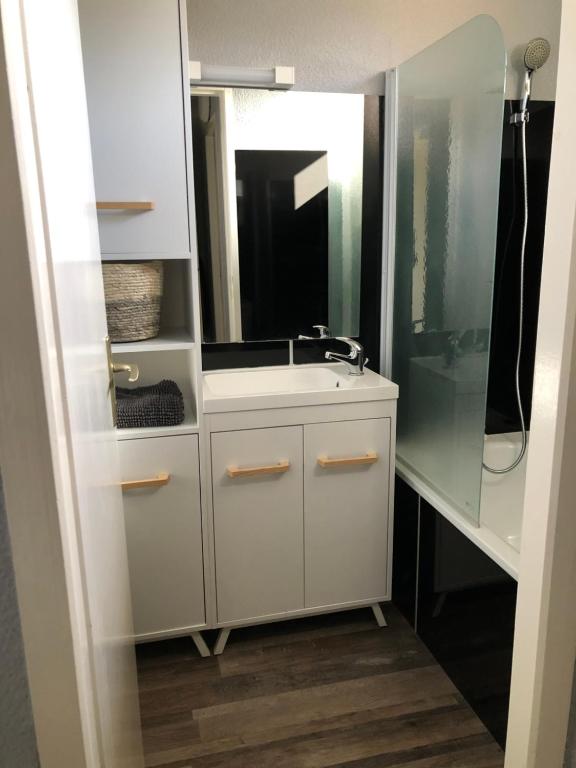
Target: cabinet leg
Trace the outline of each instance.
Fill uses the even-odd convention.
[[[375,619],[379,627],[386,627],[387,623],[385,618],[381,607],[379,603],[374,603],[371,607],[373,611]]]
[[[219,632],[213,651],[213,655],[221,655],[224,650],[230,634],[230,629],[223,628]]]
[[[447,599],[448,594],[447,592],[443,592],[438,595],[436,600],[432,615],[434,619],[439,617],[443,609]]]
[[[202,658],[210,657],[211,655],[210,650],[200,632],[196,631],[191,633],[192,639],[199,653]]]

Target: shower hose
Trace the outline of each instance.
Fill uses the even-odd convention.
[[[493,468],[483,462],[483,468],[491,474],[505,474],[516,468],[521,462],[525,454],[527,446],[527,436],[520,387],[520,370],[523,342],[524,296],[525,256],[527,237],[529,208],[528,203],[528,190],[526,144],[526,119],[520,123],[523,182],[524,214],[520,266],[520,282],[519,291],[520,295],[519,308],[519,327],[515,374],[515,386],[517,403],[521,426],[522,437],[521,448],[518,456],[509,466],[502,468]]]

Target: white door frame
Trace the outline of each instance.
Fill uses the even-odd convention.
[[[207,96],[218,100],[218,129],[214,138],[212,158],[217,169],[214,190],[208,180],[209,194],[212,198],[211,204],[218,208],[219,212],[215,242],[211,243],[211,265],[216,279],[213,298],[216,312],[216,332],[221,331],[232,342],[242,342],[242,322],[240,292],[240,280],[237,203],[234,127],[234,107],[231,88],[186,83],[185,93],[191,96]],[[226,305],[222,307],[224,298]]]
[[[3,0],[0,4],[0,225],[2,240],[0,247],[0,458],[38,752],[42,768],[89,768],[97,765],[98,737],[89,668],[82,650],[87,644],[87,622],[82,589],[69,460],[53,311],[49,301],[49,277],[44,246],[42,200],[27,91],[27,72],[19,3]]]
[[[80,584],[68,453],[62,437],[65,412],[54,341],[55,325],[46,287],[48,276],[43,250],[41,191],[38,186],[29,116],[9,114],[5,53],[11,61],[10,84],[24,96],[26,79],[17,1],[1,0],[2,25],[9,28],[10,51],[0,50],[0,228],[2,235],[0,273],[0,453],[34,719],[42,768],[95,766],[96,727],[88,673],[81,653],[86,634],[86,616]],[[576,516],[573,511],[576,488],[576,398],[568,396],[576,387],[575,323],[576,319],[576,238],[573,221],[576,208],[576,151],[573,141],[576,114],[573,73],[576,69],[576,3],[563,3],[553,154],[550,181],[525,510],[506,768],[561,768],[564,753],[576,644],[576,613],[573,602],[576,558]]]
[[[531,423],[522,535],[522,552],[520,564],[506,768],[560,768],[563,764],[572,687],[576,641],[576,464],[576,230],[576,148],[574,142],[576,115],[574,75],[576,68],[576,2],[562,2],[557,92],[548,198]]]

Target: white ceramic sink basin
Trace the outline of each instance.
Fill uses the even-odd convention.
[[[218,412],[236,410],[246,410],[304,405],[384,399],[393,399],[397,397],[397,386],[375,373],[366,369],[363,376],[351,376],[343,364],[330,365],[275,367],[204,373],[204,412]]]
[[[224,372],[204,375],[205,385],[213,395],[221,397],[257,394],[306,391],[321,389],[329,389],[344,385],[345,381],[338,371],[328,367],[308,367],[300,368],[295,366],[287,368]]]
[[[452,365],[447,365],[443,356],[434,356],[411,358],[410,365],[414,367],[412,374],[416,377],[424,375],[423,384],[424,392],[430,387],[426,377],[432,376],[437,379],[442,379],[445,385],[453,388],[459,393],[470,392],[484,392],[488,365],[488,352],[469,354],[456,358]]]

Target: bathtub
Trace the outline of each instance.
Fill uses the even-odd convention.
[[[496,475],[483,470],[482,475],[482,483],[480,517],[480,525],[488,529],[518,552],[520,551],[522,518],[527,453],[518,467],[506,474]],[[504,467],[512,463],[519,454],[521,446],[521,432],[485,436],[484,449],[484,463],[496,468]]]
[[[398,455],[396,463],[397,474],[412,487],[415,491],[511,576],[517,580],[520,560],[521,530],[526,466],[526,456],[517,468],[503,475],[494,475],[482,469],[481,503],[478,524],[465,516],[420,475],[416,473]],[[508,466],[516,458],[521,446],[521,433],[509,433],[497,435],[486,435],[484,439],[484,462],[496,468]]]

